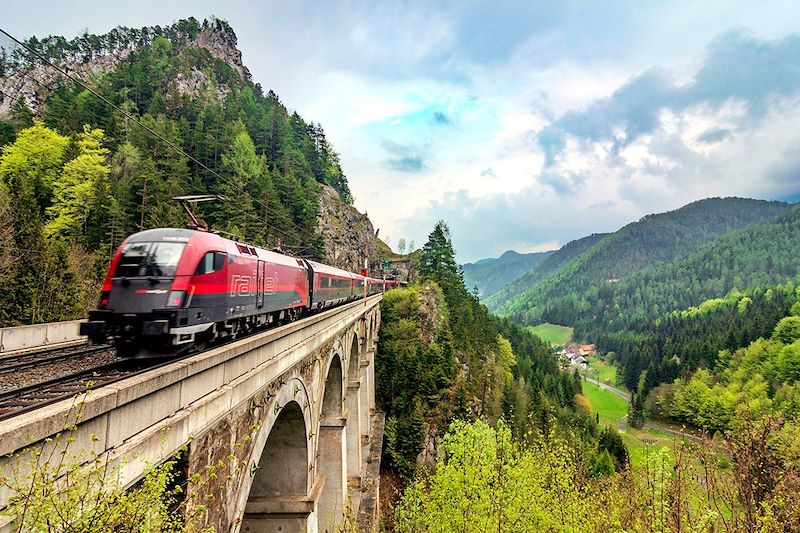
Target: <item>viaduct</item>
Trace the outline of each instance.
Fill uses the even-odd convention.
[[[359,528],[375,528],[377,504],[377,473],[383,429],[383,416],[375,411],[375,351],[380,324],[379,294],[141,373],[94,390],[74,400],[63,401],[0,422],[0,469],[11,469],[19,459],[9,455],[33,444],[47,448],[64,445],[65,439],[53,438],[74,422],[71,449],[86,449],[90,459],[107,461],[116,467],[122,485],[131,486],[141,479],[149,465],[158,464],[181,450],[188,509],[203,509],[194,516],[197,527],[211,526],[216,532],[332,532],[343,523],[343,513],[348,509],[359,521]],[[11,519],[0,520],[0,532],[13,530]],[[0,509],[11,495],[0,488]]]

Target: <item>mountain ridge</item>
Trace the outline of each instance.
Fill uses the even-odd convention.
[[[543,305],[540,303],[537,312],[535,302],[551,302],[573,292],[578,293],[610,283],[614,283],[653,264],[668,261],[689,253],[701,245],[727,232],[776,217],[792,205],[784,202],[731,197],[725,198],[714,197],[692,202],[672,211],[647,215],[602,238],[558,268],[548,277],[536,280],[519,294],[504,293],[508,300],[494,299],[489,305],[503,316],[514,315],[530,325],[538,323]]]
[[[496,258],[488,258],[479,260],[473,263],[466,263],[462,265],[465,285],[471,289],[477,286],[480,297],[486,297],[496,292],[518,277],[535,268],[543,261],[547,259],[553,252],[551,251],[522,254],[513,250],[508,250]]]

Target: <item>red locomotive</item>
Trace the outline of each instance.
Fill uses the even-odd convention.
[[[292,321],[307,313],[345,303],[363,297],[366,282],[368,294],[376,294],[398,285],[398,281],[369,278],[316,262],[296,258],[227,239],[206,231],[167,228],[143,231],[127,238],[113,257],[102,290],[99,308],[90,312],[88,322],[81,324],[81,332],[95,342],[113,340],[120,355],[173,355],[195,348],[202,351],[208,343],[238,336],[268,325]]]

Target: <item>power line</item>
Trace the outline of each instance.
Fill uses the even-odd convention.
[[[254,202],[267,209],[269,208],[246,191],[197,159],[175,144],[111,101],[86,83],[76,75],[70,74],[67,70],[56,65],[40,53],[1,28],[0,32],[40,60],[54,69],[75,83],[79,85],[138,125],[151,134],[189,159],[202,168],[248,197]],[[291,221],[295,229],[305,234],[313,241],[318,236],[312,233]],[[268,223],[262,222],[267,226],[277,231],[289,239],[293,238],[280,229]]]

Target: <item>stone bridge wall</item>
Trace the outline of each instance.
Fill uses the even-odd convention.
[[[73,435],[77,446],[93,447],[113,464],[119,465],[122,482],[129,485],[139,479],[149,464],[158,463],[185,446],[188,463],[188,509],[206,508],[195,520],[199,526],[213,526],[216,531],[330,531],[340,524],[348,499],[357,513],[360,479],[365,468],[374,411],[374,353],[380,321],[380,295],[325,312],[168,365],[92,392],[83,403],[81,421]],[[71,404],[63,402],[0,423],[0,454],[8,454],[58,433],[69,421]],[[0,506],[10,496],[0,492]],[[0,524],[0,532],[12,526]]]

